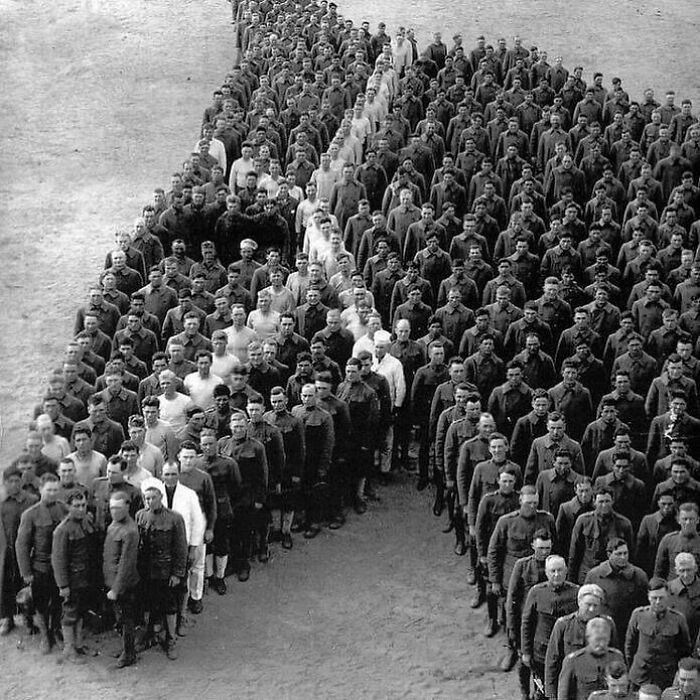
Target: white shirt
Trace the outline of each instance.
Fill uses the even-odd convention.
[[[103,454],[92,449],[87,458],[83,459],[76,450],[66,456],[74,461],[76,469],[76,481],[91,491],[95,479],[106,474],[107,459]]]
[[[334,184],[338,181],[340,177],[339,172],[329,167],[328,172],[320,168],[314,170],[311,176],[311,181],[317,184],[317,196],[321,199],[325,198],[330,199]]]
[[[367,351],[374,355],[374,340],[370,338],[368,334],[365,334],[356,341],[353,347],[352,356],[356,358],[358,354],[363,351]]]
[[[186,375],[184,382],[184,386],[188,389],[190,397],[195,404],[204,410],[214,406],[214,401],[213,392],[215,387],[225,382],[218,376],[210,373],[208,377],[202,378],[198,371]]]
[[[245,364],[248,360],[247,349],[250,342],[259,338],[253,329],[245,326],[238,330],[233,325],[224,329],[227,335],[228,341],[228,351],[237,358],[241,364]]]
[[[152,445],[159,449],[162,454],[164,459],[174,460],[178,446],[178,442],[172,429],[169,425],[159,418],[153,427],[146,426],[146,435],[145,439],[147,443]]]
[[[172,429],[176,432],[185,426],[187,420],[185,414],[187,409],[194,405],[190,397],[177,391],[173,399],[167,399],[163,393],[157,397],[160,403],[160,416],[162,420],[169,424]]]
[[[70,446],[67,440],[61,436],[57,435],[54,435],[50,442],[44,444],[40,452],[50,459],[58,463],[66,456],[70,453]]]
[[[255,332],[261,340],[276,334],[279,329],[279,322],[280,314],[276,311],[271,311],[264,313],[259,309],[252,310],[248,317],[247,326],[255,331]]]
[[[254,160],[251,158],[247,160],[242,157],[235,160],[232,164],[229,179],[229,187],[233,193],[241,189],[244,189],[246,185],[246,177],[248,172],[254,170]]]
[[[398,408],[402,406],[406,396],[406,386],[402,363],[398,359],[387,353],[380,361],[374,355],[372,369],[387,379],[390,389],[393,405]]]
[[[228,384],[230,380],[230,375],[233,370],[241,365],[241,361],[234,355],[227,352],[222,355],[216,355],[215,352],[212,356],[212,361],[211,372],[222,379],[224,384]]]

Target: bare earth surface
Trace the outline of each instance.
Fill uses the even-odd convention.
[[[17,453],[33,402],[72,328],[73,314],[111,244],[114,227],[129,225],[155,185],[163,185],[195,141],[202,110],[231,60],[229,6],[221,0],[167,2],[163,0],[26,0],[2,0],[0,106],[3,159],[0,192],[5,211],[0,221],[0,316],[3,320],[0,348],[4,371],[0,394],[1,465]],[[311,544],[297,538],[293,552],[276,551],[268,566],[255,565],[249,584],[231,583],[228,597],[207,596],[205,611],[180,646],[180,662],[170,663],[156,650],[144,654],[138,667],[120,672],[109,670],[117,640],[107,638],[87,667],[66,669],[38,656],[33,639],[21,642],[17,632],[0,642],[0,698],[26,699],[231,698],[515,698],[516,678],[492,670],[504,642],[483,640],[484,612],[468,609],[470,591],[464,582],[464,560],[452,556],[450,536],[442,535],[429,509],[429,498],[406,483],[385,490],[384,502],[336,533],[325,532]],[[697,38],[700,27],[700,6],[693,0],[656,5],[630,2],[553,3],[544,1],[455,3],[388,0],[381,4],[345,0],[340,9],[355,20],[387,21],[390,34],[399,23],[415,27],[421,41],[436,27],[447,37],[460,29],[468,47],[479,32],[491,39],[520,33],[525,41],[564,55],[566,64],[600,68],[608,80],[616,73],[635,98],[649,84],[660,94],[668,86],[700,105]]]

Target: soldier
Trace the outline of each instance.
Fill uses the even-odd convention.
[[[670,533],[664,536],[660,542],[655,561],[654,572],[655,576],[667,579],[673,578],[676,574],[673,564],[677,554],[681,552],[689,552],[695,557],[696,561],[700,561],[700,534],[697,529],[700,519],[698,513],[698,507],[696,503],[682,503],[679,508],[677,518],[681,531]]]
[[[514,472],[516,476],[516,489],[522,485],[522,471],[517,464],[507,459],[508,447],[508,440],[503,434],[494,432],[488,437],[488,447],[491,457],[484,461],[477,463],[473,470],[467,498],[467,514],[470,536],[475,537],[475,532],[477,511],[483,496],[494,491],[497,487],[499,474],[507,468]],[[460,474],[460,468],[458,464],[458,474]]]
[[[138,570],[143,582],[142,588],[144,612],[145,634],[138,647],[144,647],[153,634],[153,625],[163,620],[165,632],[164,647],[168,659],[175,660],[178,656],[175,644],[176,622],[180,599],[180,587],[186,573],[188,546],[184,521],[181,515],[164,506],[165,486],[154,479],[144,483],[144,499],[145,507],[136,513],[136,522],[139,532]]]
[[[59,625],[60,615],[60,598],[51,563],[52,536],[55,529],[68,512],[67,506],[57,500],[59,485],[58,479],[54,474],[46,473],[41,476],[40,501],[26,510],[21,516],[16,543],[16,553],[19,570],[23,580],[27,585],[31,585],[32,597],[35,610],[34,622],[40,633],[40,650],[42,654],[49,654],[55,642],[55,633]]]
[[[586,646],[582,649],[573,652],[566,656],[563,662],[558,684],[557,700],[586,700],[592,692],[603,688],[607,674],[607,670],[613,663],[621,665],[625,669],[624,655],[616,649],[610,647],[611,631],[611,624],[606,618],[596,617],[586,623]]]
[[[304,431],[305,459],[303,468],[306,496],[306,520],[304,536],[307,540],[317,536],[321,529],[318,523],[324,519],[325,506],[328,499],[328,489],[327,480],[331,462],[334,440],[334,426],[332,416],[318,404],[316,384],[310,383],[303,386],[301,392],[301,405],[293,407],[291,414],[302,422]]]
[[[586,576],[585,583],[599,585],[604,592],[604,602],[601,610],[613,619],[617,630],[626,630],[632,611],[637,607],[645,602],[648,583],[648,578],[643,570],[629,563],[630,552],[628,544],[623,538],[614,537],[608,540],[606,548],[608,559],[590,570]]]
[[[205,429],[201,435],[202,466],[212,479],[216,502],[217,516],[213,533],[213,539],[210,545],[211,554],[206,555],[206,571],[212,588],[221,596],[227,592],[225,577],[231,547],[234,507],[240,495],[241,477],[237,462],[232,458],[218,454],[217,435],[210,429]]]
[[[126,460],[120,455],[113,455],[107,462],[106,476],[95,479],[90,500],[94,521],[94,525],[100,539],[103,539],[111,520],[111,515],[109,507],[109,499],[113,493],[122,492],[128,496],[129,510],[132,519],[143,506],[141,491],[124,480],[127,466]]]
[[[545,563],[546,582],[535,584],[528,593],[522,613],[521,632],[522,663],[530,669],[535,688],[535,700],[544,700],[545,656],[552,629],[557,618],[574,611],[577,606],[578,585],[566,581],[566,563],[563,557],[550,554]]]
[[[106,597],[113,605],[116,619],[121,628],[122,650],[117,662],[117,667],[122,668],[136,663],[135,633],[136,604],[140,579],[137,567],[139,540],[139,532],[135,522],[130,515],[130,505],[128,495],[122,491],[116,491],[110,496],[109,507],[112,521],[108,527],[104,543],[103,558],[103,573],[105,585],[107,589]]]
[[[662,579],[654,577],[648,582],[648,606],[637,607],[632,614],[627,630],[625,642],[625,655],[630,666],[630,678],[637,687],[648,682],[655,683],[664,689],[670,686],[674,677],[678,661],[689,653],[691,646],[687,622],[683,614],[669,608],[669,595],[667,583]]]
[[[63,660],[75,663],[83,663],[83,623],[94,592],[95,574],[94,568],[97,555],[95,531],[90,517],[87,513],[87,499],[84,494],[78,491],[72,491],[67,498],[68,513],[66,517],[54,530],[51,554],[51,562],[55,581],[62,599],[62,612],[61,625],[64,645],[63,652]]]
[[[533,554],[517,560],[510,579],[506,601],[506,627],[509,649],[499,664],[502,671],[510,671],[521,653],[521,611],[526,598],[530,590],[533,586],[546,580],[545,567],[545,562],[551,553],[552,543],[550,533],[545,530],[541,530],[534,533],[532,543]],[[523,698],[530,698],[530,669],[521,661],[518,665],[518,675],[521,694]]]
[[[600,615],[600,610],[604,600],[604,591],[595,584],[585,584],[579,588],[577,596],[578,610],[557,619],[552,630],[545,659],[545,692],[548,698],[558,698],[557,690],[559,677],[564,659],[570,654],[586,646],[586,627],[589,620],[598,617],[605,617],[611,625],[611,645],[615,647],[617,643],[617,636],[615,627],[611,618]]]
[[[558,515],[556,519],[556,525],[559,544],[561,551],[568,552],[570,547],[571,535],[576,521],[579,515],[593,510],[593,489],[590,477],[582,477],[575,487],[575,494],[573,498],[566,502],[561,504]]]
[[[569,551],[569,579],[582,584],[585,580],[586,574],[595,566],[601,563],[606,557],[606,547],[609,540],[613,537],[620,537],[626,541],[631,550],[634,546],[634,539],[632,527],[630,521],[613,510],[613,496],[611,490],[606,487],[599,487],[595,492],[594,508],[593,512],[581,514],[576,521],[573,529]]]
[[[486,599],[489,603],[488,614],[488,632],[493,625],[498,623],[498,598],[490,595],[490,587],[487,582],[488,576],[488,549],[490,538],[500,517],[506,513],[510,513],[518,507],[519,495],[515,490],[518,474],[512,467],[506,466],[499,475],[498,479],[497,490],[484,496],[481,500],[477,513],[474,528],[475,535],[473,539],[478,565],[476,591],[470,604],[472,608],[478,608]]]
[[[239,467],[241,478],[241,486],[240,497],[234,508],[232,544],[233,565],[239,581],[243,582],[248,580],[250,575],[250,559],[253,542],[253,535],[263,518],[258,513],[263,510],[268,488],[269,472],[265,447],[258,441],[248,436],[248,422],[245,414],[241,411],[234,411],[230,421],[231,437],[219,441],[220,453],[234,459]]]
[[[329,372],[322,372],[317,375],[315,382],[318,393],[319,405],[331,414],[334,425],[334,442],[329,476],[331,521],[329,525],[329,529],[338,529],[343,526],[345,522],[344,505],[349,495],[350,481],[350,471],[347,459],[347,441],[350,431],[350,414],[348,405],[332,393],[333,380]]]
[[[556,552],[556,536],[554,520],[551,514],[537,509],[538,499],[534,487],[524,486],[519,496],[520,509],[499,517],[489,542],[487,554],[489,583],[491,584],[492,607],[497,610],[497,599],[503,596],[516,561],[521,558],[530,554],[530,544],[535,531],[544,528],[552,535],[553,547]],[[492,636],[498,631],[498,625],[490,622],[487,630]]]
[[[186,441],[181,444],[178,457],[180,468],[178,483],[196,492],[201,512],[205,520],[205,526],[202,543],[195,546],[192,565],[189,569],[187,585],[189,591],[188,608],[194,614],[200,614],[203,609],[202,599],[204,590],[206,547],[212,542],[217,516],[216,500],[213,483],[209,474],[196,466],[201,460],[197,443]]]
[[[661,491],[657,494],[656,503],[658,507],[655,512],[644,516],[641,522],[636,539],[637,552],[635,560],[648,576],[652,576],[659,544],[664,536],[679,529],[676,513],[676,507],[673,495],[670,491]]]
[[[17,468],[9,467],[4,470],[2,478],[6,497],[0,502],[0,636],[6,636],[14,627],[14,615],[17,609],[16,596],[23,586],[22,578],[17,564],[15,543],[22,514],[38,500],[36,496],[22,489],[22,474]],[[33,627],[33,623],[29,619],[27,627]]]
[[[279,539],[284,549],[291,549],[293,545],[291,531],[295,510],[303,505],[299,495],[305,462],[305,442],[303,425],[300,419],[293,415],[287,408],[288,400],[283,388],[278,386],[273,388],[270,395],[272,410],[265,413],[263,417],[266,422],[279,430],[282,437],[285,458],[283,471],[279,473],[271,471],[269,481],[268,504],[271,509],[273,528],[270,539]],[[279,523],[279,530],[274,530],[276,521]]]
[[[459,523],[455,522],[455,531],[464,527],[464,521],[468,522],[469,510],[469,489],[476,464],[488,460],[491,454],[489,450],[489,439],[495,428],[495,422],[490,414],[482,413],[479,418],[476,435],[460,445],[456,469],[456,487],[459,506],[461,510]],[[469,562],[474,568],[476,585],[482,590],[485,584],[485,575],[478,563],[474,525],[469,530]],[[474,508],[479,508],[477,502]]]
[[[684,657],[678,663],[678,671],[673,686],[665,690],[661,695],[661,700],[697,700],[700,696],[700,663],[697,659],[689,657]],[[640,699],[642,690],[640,688]]]
[[[670,607],[684,614],[689,628],[690,637],[692,641],[696,641],[700,630],[700,579],[697,575],[698,566],[694,556],[690,553],[682,552],[675,556],[674,566],[677,576],[669,581]]]
[[[446,494],[446,499],[450,521],[444,532],[449,532],[454,528],[456,541],[454,551],[459,556],[463,556],[467,551],[463,510],[459,502],[457,487],[457,475],[458,459],[462,444],[476,435],[481,414],[481,401],[478,394],[470,393],[466,399],[465,418],[457,419],[446,430],[443,451],[444,455],[443,466],[445,476]],[[476,577],[475,570],[476,564],[474,547],[470,547],[470,559],[468,563],[467,582],[471,585],[475,584]],[[439,446],[436,440],[436,451]]]
[[[348,405],[350,416],[350,429],[347,438],[347,463],[353,471],[352,479],[355,487],[354,508],[358,514],[364,514],[368,508],[364,495],[365,484],[372,466],[372,461],[376,439],[376,432],[379,416],[379,400],[375,391],[364,382],[361,376],[362,362],[356,358],[351,358],[346,362],[345,373],[346,378],[338,388],[338,398]]]

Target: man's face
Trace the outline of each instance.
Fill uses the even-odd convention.
[[[562,586],[566,579],[566,563],[561,559],[557,557],[548,561],[545,568],[545,573],[549,582],[553,587],[558,588]]]
[[[699,687],[698,679],[699,677],[699,673],[697,669],[687,670],[683,669],[679,669],[678,674],[678,687],[681,692],[688,696],[692,696]]]
[[[60,462],[58,472],[59,478],[61,483],[65,485],[72,485],[75,481],[76,470],[74,464],[70,462]]]
[[[535,558],[539,561],[545,560],[551,553],[552,547],[552,543],[551,539],[542,539],[538,537],[533,540],[532,547]],[[515,483],[515,479],[511,476],[513,479],[513,483]]]
[[[547,423],[547,427],[548,433],[551,439],[555,441],[559,441],[563,438],[565,431],[565,425],[562,419],[556,420],[549,420]]]
[[[103,403],[88,406],[88,410],[90,418],[94,423],[100,423],[104,421],[106,417],[106,408]]]
[[[134,449],[123,449],[120,453],[123,458],[127,464],[127,469],[132,469],[136,466],[136,462],[138,457],[138,452]]]
[[[611,513],[613,508],[613,500],[611,495],[606,493],[597,494],[595,498],[595,512],[599,515],[607,515]]]
[[[648,592],[648,598],[651,609],[652,612],[656,614],[663,613],[668,609],[668,592],[665,588],[660,589]]]
[[[537,494],[521,494],[520,498],[521,512],[526,516],[530,515],[534,515],[537,509],[538,505],[538,498]]]
[[[622,545],[611,552],[610,552],[608,556],[610,564],[615,568],[625,568],[629,562],[629,549],[627,545]]]
[[[680,510],[677,519],[682,533],[687,535],[694,534],[697,530],[698,520],[698,516],[693,510]],[[680,484],[684,482],[676,482]]]
[[[571,472],[572,465],[570,457],[564,457],[560,456],[555,458],[554,467],[555,471],[558,476],[565,477]]]
[[[155,511],[160,510],[162,503],[162,494],[158,488],[149,488],[144,495],[144,504],[149,511]],[[165,480],[165,468],[176,470],[176,467],[167,464],[163,471],[163,479]]]
[[[80,520],[84,519],[87,513],[87,501],[85,497],[78,497],[73,499],[69,506],[69,514],[72,519],[76,520]]]
[[[58,496],[59,488],[59,481],[48,481],[41,486],[41,500],[46,503],[50,504],[56,502]]]
[[[504,439],[499,438],[495,438],[489,441],[489,450],[493,460],[497,463],[501,463],[506,460],[507,450],[507,445]]]

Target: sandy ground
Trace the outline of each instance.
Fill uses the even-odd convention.
[[[167,2],[163,0],[3,0],[0,30],[0,113],[3,153],[0,195],[6,208],[0,220],[2,334],[0,348],[5,372],[0,390],[0,457],[4,464],[20,447],[31,405],[70,332],[75,310],[111,244],[114,227],[130,224],[156,184],[162,186],[195,141],[203,107],[230,62],[231,42],[228,7],[222,0]],[[514,698],[516,678],[492,670],[504,641],[481,638],[485,612],[469,610],[463,559],[452,556],[450,536],[441,535],[429,508],[429,498],[404,483],[385,490],[384,502],[361,518],[351,517],[348,527],[308,543],[298,538],[293,552],[276,551],[268,566],[255,565],[249,584],[231,583],[228,597],[208,596],[205,612],[180,646],[181,660],[173,665],[155,650],[144,655],[138,667],[120,672],[110,670],[115,639],[102,640],[88,668],[66,669],[38,656],[34,641],[15,634],[0,641],[0,697],[72,699],[184,698],[196,695],[218,698]],[[700,10],[694,0],[680,0],[657,11],[654,4],[592,0],[572,5],[534,0],[527,2],[430,3],[393,0],[371,6],[358,0],[345,0],[342,10],[355,19],[387,20],[390,33],[399,22],[415,27],[421,40],[437,25],[446,37],[462,29],[468,47],[476,34],[513,36],[563,54],[568,64],[596,65],[609,77],[617,73],[635,97],[649,84],[660,94],[667,85],[700,104],[697,38]]]

